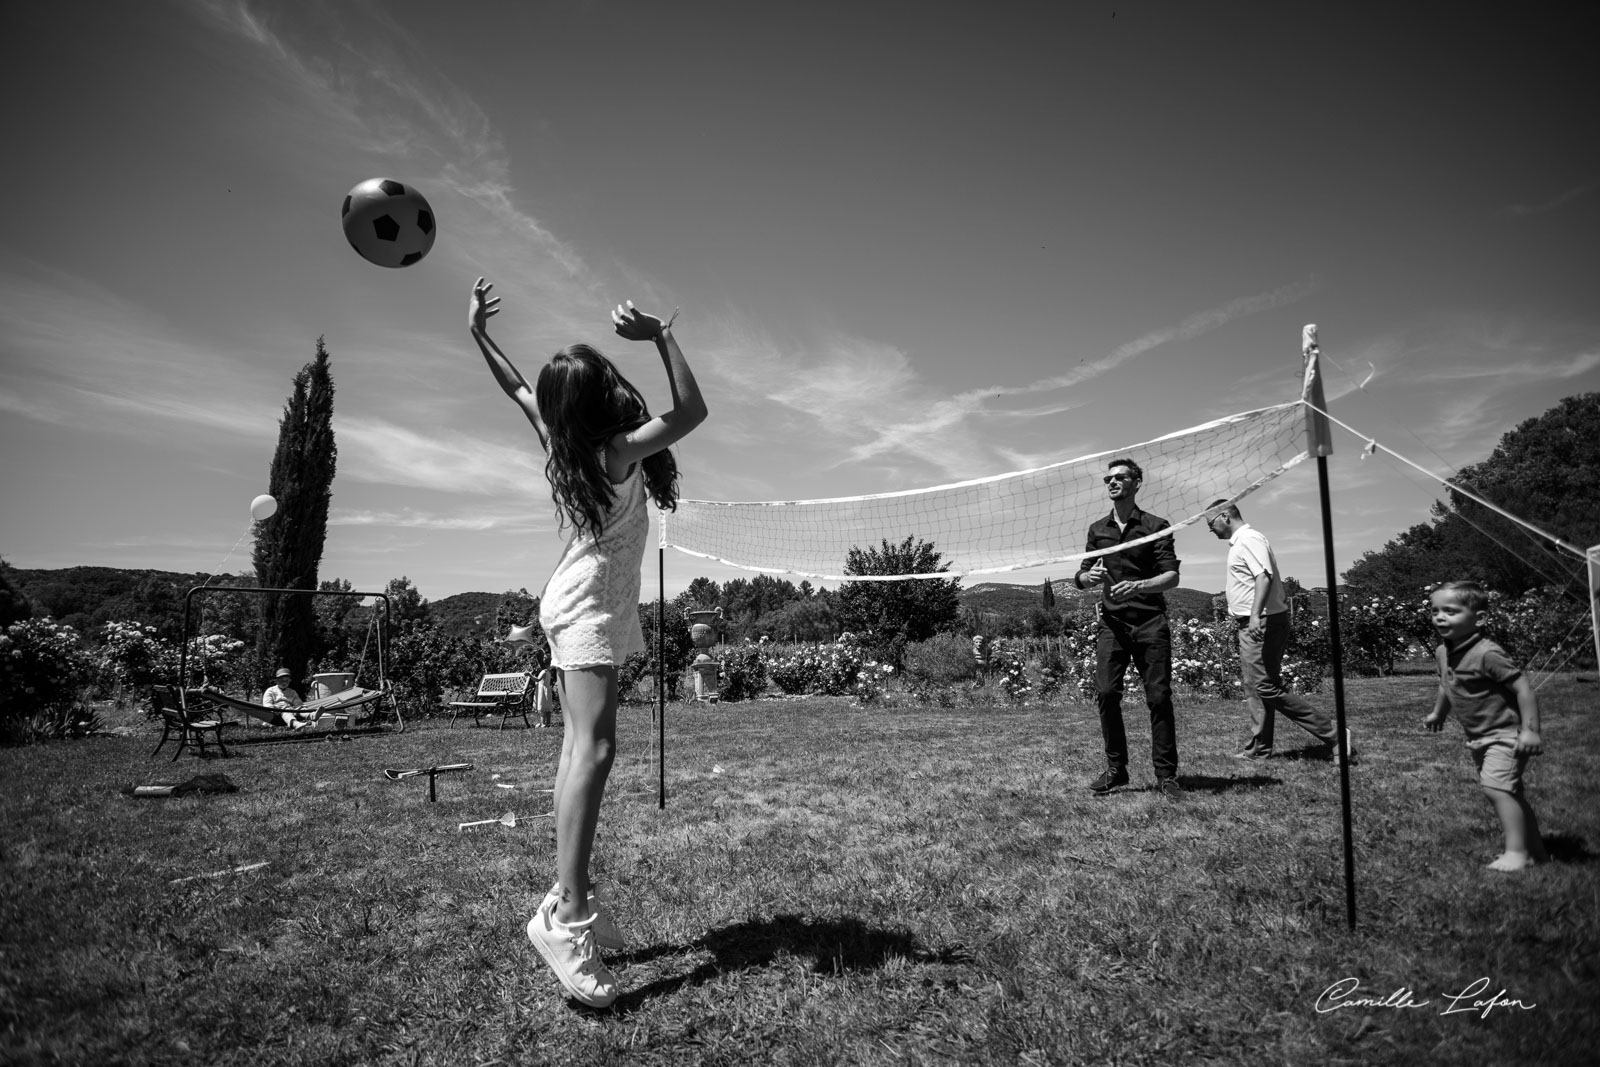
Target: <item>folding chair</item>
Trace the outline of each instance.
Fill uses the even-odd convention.
[[[150,757],[157,754],[169,738],[176,737],[178,741],[173,758],[175,762],[185,747],[197,747],[201,759],[205,757],[206,733],[211,733],[224,758],[229,757],[220,732],[223,727],[238,724],[206,716],[200,711],[185,711],[174,687],[156,684],[152,689],[152,707],[162,718],[164,733]]]
[[[526,728],[532,728],[527,716],[527,697],[532,676],[525,672],[502,674],[487,674],[480,680],[475,700],[448,701],[452,711],[450,721],[452,725],[458,715],[465,711],[471,711],[476,727],[482,715],[497,713],[501,715],[500,729],[504,729],[507,720],[514,715],[520,715]]]

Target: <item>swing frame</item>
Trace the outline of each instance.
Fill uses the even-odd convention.
[[[381,621],[375,620],[377,631],[377,655],[379,703],[387,702],[397,724],[397,732],[405,732],[405,722],[392,690],[388,685],[384,667],[386,655],[385,645],[392,615],[390,598],[387,593],[346,590],[314,590],[272,587],[221,585],[192,586],[185,595],[180,648],[179,683],[178,690],[182,700],[188,693],[187,677],[188,647],[191,631],[191,613],[196,594],[211,592],[235,592],[258,595],[271,594],[289,594],[305,596],[335,596],[365,598],[372,597],[380,601],[383,609]],[[383,731],[383,727],[377,726],[372,731]]]

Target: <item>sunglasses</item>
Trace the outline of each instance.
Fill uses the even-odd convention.
[[[1114,481],[1133,482],[1139,480],[1136,476],[1129,474],[1113,474],[1102,477],[1103,483],[1108,485]]]

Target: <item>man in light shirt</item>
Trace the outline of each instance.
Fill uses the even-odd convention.
[[[291,686],[292,674],[286,667],[281,667],[277,670],[273,685],[264,691],[261,703],[267,707],[281,711],[284,725],[295,728],[303,724],[295,712],[303,703],[297,692]]]
[[[1273,751],[1275,716],[1279,712],[1305,730],[1337,756],[1337,731],[1331,716],[1284,686],[1280,674],[1283,655],[1291,634],[1290,618],[1279,569],[1269,541],[1262,533],[1243,521],[1238,507],[1220,499],[1208,505],[1207,526],[1216,537],[1228,541],[1225,594],[1229,611],[1237,624],[1242,681],[1251,713],[1251,738],[1233,757],[1253,763],[1267,760]],[[1346,730],[1346,750],[1353,753]]]

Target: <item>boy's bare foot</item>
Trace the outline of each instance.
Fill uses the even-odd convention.
[[[1488,869],[1503,872],[1517,872],[1535,864],[1535,859],[1525,852],[1515,853],[1509,851],[1501,854],[1495,861],[1488,865]]]

